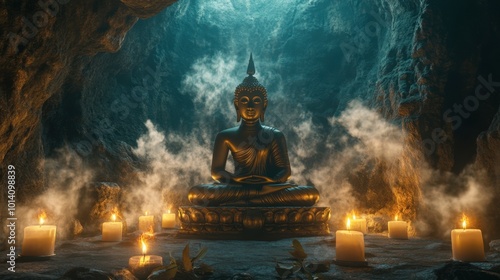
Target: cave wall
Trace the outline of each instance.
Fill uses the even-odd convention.
[[[3,1],[0,5],[0,32],[3,39],[0,45],[0,121],[0,152],[2,191],[0,197],[0,205],[7,205],[7,168],[10,164],[16,167],[16,200],[17,206],[28,203],[47,188],[44,178],[44,167],[43,160],[49,151],[45,150],[46,143],[53,141],[44,137],[43,116],[61,105],[47,100],[60,99],[67,94],[79,94],[73,90],[77,85],[65,87],[66,81],[71,79],[92,56],[102,52],[116,52],[121,46],[126,34],[139,18],[147,18],[159,12],[174,1],[115,1],[49,1]],[[6,206],[1,208],[0,212],[3,220],[7,212]],[[59,121],[69,121],[63,116]],[[77,103],[77,110],[82,105]]]
[[[141,163],[131,151],[138,137],[145,132],[144,122],[149,118],[163,130],[187,133],[191,128],[203,125],[191,114],[196,108],[192,97],[181,92],[183,75],[203,54],[231,53],[244,62],[250,50],[257,50],[257,70],[281,73],[278,77],[266,76],[268,91],[288,92],[290,100],[300,100],[302,110],[311,114],[314,125],[324,131],[317,136],[325,142],[331,133],[341,135],[342,131],[327,127],[328,119],[340,115],[352,99],[361,99],[405,133],[405,149],[400,159],[391,165],[378,158],[362,159],[346,167],[346,177],[352,186],[360,208],[370,213],[387,214],[397,210],[410,219],[418,217],[423,180],[422,167],[444,173],[460,174],[468,165],[487,170],[488,184],[498,198],[499,173],[500,101],[494,82],[489,88],[483,81],[497,81],[499,76],[500,22],[493,12],[499,9],[497,1],[352,1],[318,1],[291,7],[277,7],[284,10],[281,24],[267,41],[258,44],[256,38],[268,37],[260,33],[260,26],[267,31],[274,22],[255,14],[247,35],[233,34],[226,25],[236,21],[230,11],[223,14],[227,21],[216,24],[200,20],[185,20],[205,16],[202,4],[188,2],[173,6],[150,19],[137,22],[138,17],[145,18],[157,13],[173,1],[163,1],[158,7],[146,7],[147,1],[72,2],[53,4],[45,19],[32,19],[42,8],[35,3],[13,1],[4,3],[0,10],[3,41],[2,45],[0,86],[1,94],[0,158],[2,170],[9,164],[19,165],[19,200],[40,193],[44,187],[43,166],[38,159],[54,156],[59,148],[68,147],[96,171],[96,181],[112,181],[125,185],[132,180]],[[208,118],[214,133],[227,126],[227,121],[222,113],[216,113]],[[292,143],[301,140],[284,117],[278,127],[287,131]],[[312,168],[315,160],[324,155],[319,153],[302,159]],[[38,20],[41,27],[33,29],[25,19]],[[249,48],[235,48],[234,40],[241,40]],[[488,219],[498,220],[492,209]],[[478,96],[476,89],[483,84]]]

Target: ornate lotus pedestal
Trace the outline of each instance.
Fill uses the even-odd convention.
[[[192,235],[201,236],[205,238],[220,238],[267,239],[282,238],[298,236],[310,236],[327,235],[330,233],[328,223],[330,216],[330,207],[211,207],[189,206],[183,206],[179,208],[179,216],[181,223],[180,235]]]

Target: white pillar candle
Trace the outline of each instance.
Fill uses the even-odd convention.
[[[389,221],[388,224],[388,236],[389,238],[398,239],[408,239],[408,235],[407,222],[405,221],[398,221],[398,216],[396,215],[394,221]]]
[[[337,230],[336,233],[336,261],[365,262],[364,239],[363,233],[357,231],[345,230]]]
[[[365,262],[364,234],[362,232],[350,230],[350,219],[347,219],[347,230],[340,230],[336,231],[336,261],[361,262]]]
[[[162,217],[162,228],[174,228],[176,223],[176,216],[174,213],[170,213],[170,210],[168,210],[168,212],[163,214]]]
[[[353,214],[353,218],[351,221],[351,230],[363,232],[361,233],[366,234],[367,232],[366,218],[356,218],[355,214],[354,216]]]
[[[29,226],[24,229],[24,234],[22,246],[22,256],[47,256],[54,255],[55,242],[56,234],[56,225],[37,225],[35,226]]]
[[[147,215],[147,211],[145,215],[146,216],[140,216],[139,219],[139,225],[138,227],[140,231],[144,232],[148,232],[151,230],[155,231],[154,230],[154,216],[150,215]]]
[[[481,230],[477,229],[466,229],[466,218],[465,215],[462,224],[463,229],[456,229],[452,230],[451,234],[452,252],[453,259],[456,260],[469,262],[480,261],[484,261],[485,259],[484,248],[482,234]]]
[[[107,241],[111,242],[116,241],[122,241],[122,230],[123,226],[122,222],[115,222],[116,218],[116,214],[113,214],[112,218],[113,222],[104,222],[102,226],[102,241]]]

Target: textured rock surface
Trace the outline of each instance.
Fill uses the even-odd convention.
[[[0,120],[0,162],[2,173],[0,177],[3,186],[7,179],[3,168],[11,164],[24,170],[18,170],[16,178],[17,188],[17,202],[25,202],[45,190],[42,159],[52,152],[43,149],[50,141],[42,136],[42,117],[53,109],[48,101],[51,97],[57,99],[78,86],[74,82],[65,88],[65,81],[71,78],[71,71],[78,72],[87,57],[100,52],[115,52],[119,49],[128,30],[136,23],[138,14],[142,17],[150,17],[166,6],[172,4],[173,0],[156,1],[154,7],[147,5],[142,12],[140,8],[145,1],[124,1],[125,5],[118,1],[59,1],[4,1],[0,6],[0,35],[3,39],[0,45]],[[3,205],[6,200],[3,190],[0,196]],[[72,122],[71,118],[57,120]],[[6,209],[1,209],[2,218],[5,214]]]
[[[207,154],[203,149],[184,150],[188,142],[210,149],[216,131],[234,125],[230,102],[231,93],[242,78],[248,53],[254,51],[259,80],[269,88],[271,105],[268,122],[286,133],[295,176],[299,180],[317,185],[322,191],[324,205],[347,212],[338,195],[345,195],[339,187],[344,183],[352,186],[348,194],[355,199],[350,206],[374,216],[392,216],[395,211],[412,221],[432,212],[434,205],[421,205],[426,193],[442,186],[454,197],[467,192],[461,178],[453,179],[471,164],[479,170],[485,169],[487,176],[478,180],[496,201],[500,196],[499,183],[500,89],[494,82],[489,88],[482,81],[500,81],[500,45],[498,1],[435,0],[419,1],[319,1],[282,6],[263,3],[246,6],[216,2],[210,4],[193,1],[180,2],[153,18],[136,23],[137,19],[153,15],[173,1],[114,1],[72,2],[51,6],[53,15],[33,19],[42,8],[30,1],[7,1],[0,7],[2,40],[0,51],[0,121],[0,162],[2,167],[12,163],[20,168],[18,178],[18,200],[23,201],[49,187],[43,178],[44,168],[39,159],[55,156],[57,149],[68,147],[75,151],[94,172],[94,181],[116,182],[124,188],[135,185],[141,173],[155,168],[147,165],[148,156],[138,157],[134,151],[138,138],[147,131],[143,124],[148,119],[169,134],[167,148],[172,161],[160,163],[177,167],[178,162],[194,162],[207,172],[198,174],[193,165],[182,165],[160,180],[159,186],[167,186],[178,193],[176,203],[182,204],[188,187],[209,179],[205,160],[194,157]],[[372,150],[360,154],[347,148],[361,141],[344,127],[331,124],[356,98],[378,113],[401,134],[402,153],[388,159]],[[475,214],[484,216],[480,225],[495,225],[485,229],[488,239],[499,237],[498,212],[494,204],[489,202],[489,209]],[[436,229],[441,217],[433,215],[434,225],[424,233],[443,234]],[[376,135],[368,135],[365,141],[382,142]],[[41,27],[31,28],[36,19]],[[6,182],[2,168],[1,180]]]
[[[100,232],[100,228],[103,222],[110,221],[112,214],[116,215],[118,221],[123,221],[123,216],[120,211],[122,203],[122,194],[121,189],[117,184],[108,182],[98,182],[89,186],[86,193],[81,195],[83,201],[80,205],[79,217],[85,225],[85,231],[88,233]],[[126,223],[123,228],[126,232]]]
[[[29,175],[23,175],[17,180],[25,186],[17,192],[21,199],[26,192],[40,192],[36,189],[43,187],[40,176],[41,171],[38,162],[43,155],[43,147],[41,136],[41,127],[42,107],[49,98],[62,92],[62,86],[73,68],[79,68],[78,60],[83,56],[93,55],[99,52],[115,52],[120,48],[126,33],[138,19],[129,8],[117,1],[100,2],[96,1],[77,2],[61,1],[46,1],[48,7],[29,1],[6,1],[0,6],[2,33],[1,73],[1,113],[2,124],[0,128],[2,139],[0,146],[0,160],[3,164],[16,164],[30,170]],[[171,3],[174,1],[158,1],[165,4]],[[153,16],[158,10],[148,15]],[[132,5],[134,1],[127,1]]]

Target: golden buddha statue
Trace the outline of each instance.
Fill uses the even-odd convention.
[[[188,197],[191,203],[200,206],[312,206],[319,200],[319,192],[313,186],[300,186],[287,182],[291,174],[285,137],[282,132],[274,128],[262,125],[268,103],[266,89],[254,78],[255,69],[251,54],[247,71],[248,76],[244,80],[235,90],[234,103],[238,123],[241,119],[241,125],[219,132],[215,140],[211,170],[212,177],[216,182],[212,184],[203,184],[192,187],[189,192]],[[225,169],[229,150],[235,162],[235,172],[231,173]]]

